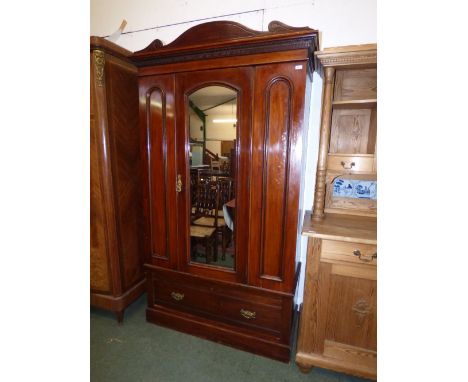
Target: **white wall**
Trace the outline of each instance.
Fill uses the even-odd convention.
[[[293,26],[307,26],[320,30],[320,49],[327,47],[371,43],[377,42],[376,13],[376,0],[241,0],[224,2],[217,0],[174,0],[170,1],[152,0],[91,0],[91,35],[106,37],[116,31],[124,18],[128,23],[117,43],[131,51],[143,49],[155,39],[161,39],[165,45],[194,25],[215,20],[232,20],[243,24],[253,29],[265,31],[270,21],[277,20]],[[321,98],[321,78],[315,73],[313,77],[312,91],[310,99],[310,113],[307,143],[306,173],[304,185],[301,213],[312,207],[318,146],[318,138]],[[302,302],[306,252],[306,240],[303,238],[298,241],[298,256],[303,263],[296,303]]]

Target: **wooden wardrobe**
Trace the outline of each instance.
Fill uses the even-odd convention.
[[[146,48],[133,54],[132,59],[138,68],[141,146],[144,178],[143,197],[145,221],[145,267],[147,274],[148,307],[146,313],[148,321],[289,363],[294,310],[293,302],[300,265],[296,260],[299,198],[301,183],[304,115],[309,105],[304,104],[307,83],[311,81],[313,54],[317,45],[317,31],[309,28],[293,28],[278,22],[271,22],[266,32],[258,32],[234,22],[221,21],[196,25],[165,46],[157,39]],[[232,180],[235,196],[234,253],[225,255],[234,262],[232,266],[223,266],[208,262],[208,251],[213,250],[213,229],[208,229],[201,246],[193,240],[196,234],[192,220],[191,175],[189,156],[192,142],[189,123],[194,94],[210,86],[235,96],[236,123],[231,127],[236,133],[234,162],[235,176]],[[194,260],[193,248],[206,249],[206,261]]]
[[[102,38],[91,36],[91,99],[90,176],[91,180],[90,191],[91,216],[90,227],[90,257],[91,306],[110,310],[116,313],[118,321],[122,322],[124,309],[145,291],[145,281],[143,269],[143,250],[140,145],[138,119],[138,94],[137,69],[129,60],[130,52]]]
[[[316,53],[319,67],[323,73],[323,98],[319,153],[315,188],[314,209],[306,213],[303,226],[303,234],[308,237],[308,248],[303,307],[300,320],[296,362],[302,371],[307,372],[314,366],[328,368],[373,379],[377,378],[377,154],[376,146],[377,122],[377,45],[366,45],[330,48]]]

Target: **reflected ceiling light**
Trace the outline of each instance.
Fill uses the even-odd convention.
[[[237,121],[237,119],[235,118],[226,118],[224,119],[213,119],[213,123],[236,123]]]

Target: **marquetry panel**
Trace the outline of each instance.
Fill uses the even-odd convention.
[[[100,164],[98,151],[97,128],[95,119],[92,116],[91,121],[90,152],[90,162],[91,166],[90,173],[90,275],[91,289],[102,292],[110,292],[111,288],[110,283],[108,262],[107,261],[107,250],[105,230],[105,216],[103,202],[103,196],[101,190],[101,185]],[[93,102],[90,107],[93,111]]]
[[[91,37],[91,121],[90,158],[91,166],[90,225],[91,231],[90,268],[91,294],[90,302],[92,306],[115,311],[118,321],[122,321],[124,309],[143,293],[145,275],[143,271],[143,242],[141,192],[142,188],[141,179],[140,145],[138,119],[138,93],[137,70],[127,57],[132,53],[104,39],[97,37]]]
[[[143,261],[142,256],[142,214],[141,191],[141,174],[138,120],[138,85],[135,67],[117,58],[109,56],[106,61],[106,93],[112,95],[108,100],[107,104],[110,145],[112,160],[115,211],[115,215],[118,232],[117,238],[119,242],[120,252],[119,262],[122,284],[125,290],[141,279],[143,275],[142,265]]]

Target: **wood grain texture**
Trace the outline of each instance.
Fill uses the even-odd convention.
[[[347,154],[328,154],[328,170],[337,173],[347,174],[358,173],[375,173],[373,168],[374,164],[374,155],[360,154],[353,155]]]
[[[323,367],[372,379],[377,378],[377,281],[377,229],[376,215],[377,201],[336,197],[332,195],[333,182],[339,178],[376,180],[376,138],[377,134],[376,115],[376,45],[368,46],[333,49],[317,53],[318,60],[324,70],[324,89],[320,144],[314,207],[313,213],[306,212],[303,225],[303,235],[309,236],[304,297],[296,360],[300,368],[306,372],[313,366]],[[336,78],[332,75],[336,69]]]
[[[314,52],[318,62],[317,66],[327,67],[352,68],[354,69],[359,68],[371,68],[376,66],[377,62],[377,44],[365,44],[361,45],[354,45],[339,47],[327,48],[321,51]]]
[[[376,266],[377,264],[377,258],[372,256],[377,256],[377,246],[359,243],[353,243],[341,241],[329,240],[322,240],[321,261],[328,260],[333,262],[342,261],[356,264]],[[358,256],[353,252],[358,251],[362,255]]]
[[[335,69],[333,68],[326,68],[325,71],[324,78],[322,102],[322,108],[320,134],[319,149],[317,166],[314,203],[312,218],[316,220],[320,220],[324,218],[325,196],[325,179],[327,168],[327,161],[330,133],[332,112],[331,99],[332,101],[334,83]]]
[[[261,53],[278,52],[302,49],[312,53],[317,47],[318,31],[306,27],[302,28],[293,28],[281,23],[273,21],[269,26],[269,32],[255,31],[238,23],[230,21],[215,21],[197,25],[189,29],[165,47],[160,40],[155,40],[146,48],[134,53],[132,59],[139,67],[191,61],[200,61],[208,59],[240,56]],[[312,59],[308,64],[313,65]]]
[[[237,95],[236,152],[236,161],[235,168],[237,173],[235,177],[236,212],[235,227],[235,270],[222,267],[216,269],[212,266],[192,262],[189,250],[190,246],[188,233],[190,226],[190,187],[184,187],[177,197],[178,251],[178,269],[212,278],[246,283],[249,230],[244,228],[249,226],[250,207],[249,203],[251,184],[251,146],[252,124],[251,120],[253,97],[252,81],[253,68],[246,68],[233,68],[204,71],[198,71],[195,76],[191,73],[180,73],[176,75],[176,94],[177,152],[177,173],[182,175],[183,184],[190,185],[190,175],[188,151],[185,150],[189,143],[188,112],[187,102],[189,95],[201,88],[209,86],[223,86],[236,91]]]
[[[163,76],[146,77],[139,80],[139,107],[142,160],[143,184],[143,197],[145,229],[145,261],[155,265],[173,268],[177,267],[176,247],[177,239],[176,232],[177,228],[176,221],[172,217],[176,210],[176,197],[175,187],[176,183],[175,152],[175,78],[172,74]]]
[[[271,289],[291,292],[294,288],[294,263],[296,243],[301,164],[300,150],[302,139],[302,121],[304,109],[304,99],[306,72],[305,63],[297,62],[256,67],[255,77],[254,116],[253,122],[252,151],[251,209],[250,232],[251,267],[249,274],[249,283]]]
[[[333,111],[330,142],[329,153],[364,154],[369,154],[368,150],[368,139],[371,113],[371,109],[339,109]],[[371,146],[373,152],[373,146]]]
[[[142,268],[142,251],[143,241],[142,230],[141,173],[138,126],[138,91],[136,67],[127,60],[121,50],[112,51],[113,46],[96,38],[91,47],[91,177],[91,275],[91,305],[115,311],[118,317],[122,317],[121,312],[143,292],[144,276]]]
[[[375,351],[377,350],[377,334],[376,330],[377,302],[376,298],[377,290],[376,281],[361,278],[332,274],[330,276],[330,287],[328,297],[327,325],[326,326],[325,339],[334,341]]]
[[[327,214],[322,221],[315,221],[311,219],[311,211],[306,211],[303,224],[303,235],[325,239],[367,244],[377,245],[377,221],[375,217],[368,217],[348,215],[331,214]]]
[[[376,178],[377,96],[376,45],[359,46],[336,48],[317,53],[318,60],[324,73],[324,87],[322,103],[321,136],[318,159],[313,212],[312,216],[314,220],[322,220],[327,213],[346,214],[366,216],[376,216],[377,200],[370,200],[334,197],[332,192],[334,179],[344,174],[373,174]]]
[[[335,87],[334,100],[337,101],[362,100],[367,99],[377,99],[377,72],[375,68],[369,69],[347,69],[349,70],[340,69],[336,71]]]
[[[299,333],[296,361],[305,372],[312,366],[322,367],[375,379],[376,375],[377,325],[377,287],[376,278],[377,272],[376,259],[372,257],[376,251],[375,243],[352,242],[355,236],[360,237],[360,241],[370,241],[362,238],[364,230],[358,228],[353,232],[348,227],[360,221],[366,224],[372,224],[371,219],[348,215],[333,216],[331,221],[327,221],[328,215],[321,221],[310,220],[310,212],[306,217],[308,226],[304,225],[304,230],[314,230],[317,225],[324,235],[337,240],[322,239],[314,233],[309,239],[303,303]],[[331,234],[325,230],[334,227],[333,222],[339,222],[343,219],[347,224],[340,226],[341,234],[351,232],[353,236],[334,236],[335,230]],[[360,250],[362,260],[352,252]],[[375,235],[375,218],[374,220],[374,237]],[[328,226],[322,223],[327,222]]]
[[[318,279],[320,262],[321,240],[317,239],[309,239],[308,241],[305,279],[303,300],[304,302],[299,324],[298,348],[303,352],[308,353],[312,353],[321,339],[317,339],[316,343],[312,341],[315,337],[319,330],[319,306],[318,302],[320,297],[318,292],[319,284],[319,277]],[[306,365],[298,364],[302,366]]]
[[[157,41],[130,58],[138,67],[140,94],[141,147],[146,155],[143,166],[144,179],[145,241],[148,299],[147,320],[151,322],[220,342],[249,351],[285,361],[289,360],[293,320],[293,300],[297,279],[295,259],[301,170],[302,134],[305,87],[311,56],[316,46],[317,32],[308,28],[292,28],[278,22],[272,23],[268,32],[256,32],[232,22],[218,22],[197,25],[166,46]],[[235,265],[234,269],[191,261],[190,253],[190,199],[188,100],[192,93],[206,86],[224,86],[235,91],[237,96],[236,142],[233,148],[235,160]],[[176,178],[181,180],[180,190],[175,190]],[[145,98],[150,89],[157,89],[149,99]]]
[[[148,276],[152,285],[149,300],[148,311],[152,312],[150,321],[160,323],[161,312],[167,312],[179,318],[169,321],[164,321],[164,325],[191,334],[205,336],[211,339],[220,340],[215,335],[228,329],[222,336],[222,342],[237,347],[239,336],[247,335],[245,346],[246,350],[271,357],[271,351],[264,347],[265,342],[271,343],[276,350],[281,349],[282,354],[290,354],[290,330],[292,323],[293,295],[271,291],[246,285],[204,278],[198,276],[156,267],[148,266]],[[246,318],[241,311],[255,312],[254,318]],[[206,333],[199,333],[201,327],[206,328]],[[190,317],[189,323],[184,317]]]
[[[95,116],[95,100],[93,96],[91,97],[90,144],[90,229],[90,277],[91,289],[103,293],[110,293],[111,289],[108,259],[107,258],[106,225],[103,196],[101,186],[102,178],[100,168],[101,165],[100,160],[99,140],[96,117]]]

